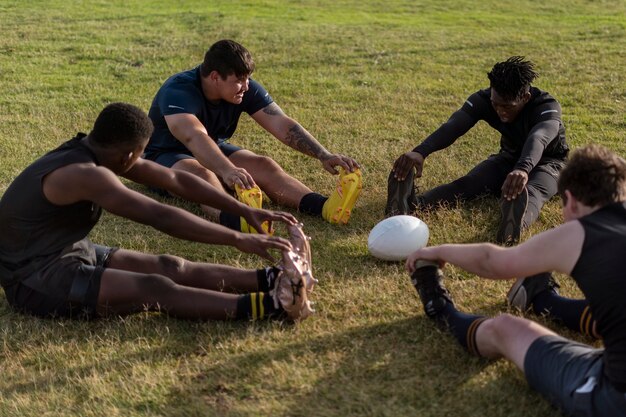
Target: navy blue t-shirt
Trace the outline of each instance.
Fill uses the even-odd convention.
[[[186,113],[195,115],[205,127],[209,135],[214,141],[219,142],[230,138],[236,130],[240,115],[244,112],[252,114],[272,103],[273,99],[261,85],[252,79],[249,80],[249,89],[244,95],[241,104],[233,104],[222,100],[216,104],[209,102],[202,93],[200,67],[176,74],[166,80],[155,96],[149,111],[149,116],[154,125],[154,131],[146,148],[146,156],[150,159],[163,152],[172,152],[191,153],[184,145],[172,135],[163,116]]]

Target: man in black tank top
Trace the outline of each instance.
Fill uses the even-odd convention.
[[[519,240],[521,230],[529,226],[536,220],[543,205],[556,193],[558,172],[562,169],[569,150],[565,137],[565,128],[561,119],[561,107],[555,98],[531,84],[537,76],[532,63],[519,56],[515,56],[494,65],[489,73],[490,87],[473,93],[448,120],[411,151],[403,154],[395,161],[388,182],[388,195],[386,215],[408,214],[416,210],[432,208],[442,203],[454,204],[458,201],[471,200],[485,194],[501,196],[502,217],[496,236],[497,243],[513,244]],[[482,119],[501,134],[500,151],[479,164],[464,176],[448,184],[441,185],[416,197],[413,187],[413,176],[421,177],[425,159],[431,154],[451,145]]]
[[[141,184],[162,188],[190,201],[211,206],[241,216],[259,231],[263,222],[281,221],[295,228],[296,220],[291,214],[248,207],[191,174],[166,168],[140,157],[153,130],[151,121],[143,111],[129,104],[112,103],[100,113],[89,135],[81,134],[40,158],[24,170],[7,189],[0,201],[0,282],[11,305],[17,310],[44,317],[54,316],[91,317],[108,314],[126,314],[146,309],[159,310],[181,318],[209,319],[283,317],[282,303],[286,298],[304,308],[307,301],[301,285],[288,294],[282,292],[285,276],[278,268],[270,267],[258,270],[244,270],[227,266],[190,262],[168,254],[159,256],[95,245],[86,238],[104,210],[153,227],[174,237],[204,243],[226,245],[273,260],[268,250],[273,248],[287,253],[293,248],[288,240],[264,234],[244,234],[207,221],[181,209],[160,203],[123,185],[118,175]],[[287,319],[301,318],[291,304]]]
[[[489,358],[506,357],[524,372],[530,386],[540,392],[567,415],[586,416],[626,416],[626,290],[626,227],[626,161],[601,146],[590,145],[575,152],[559,177],[558,191],[563,200],[563,225],[535,236],[518,246],[506,248],[490,244],[442,245],[418,250],[408,258],[406,265],[428,316],[441,326],[450,331],[460,344],[473,354]],[[457,310],[449,293],[442,284],[443,273],[440,267],[447,262],[486,278],[509,279],[518,276],[528,277],[550,270],[570,275],[582,291],[595,320],[596,333],[603,339],[604,349],[598,349],[560,337],[550,330],[530,320],[506,314],[491,318],[463,313]],[[528,282],[536,279],[518,280],[517,289],[524,288],[532,304],[538,299],[546,306],[563,302],[549,285],[533,293]]]

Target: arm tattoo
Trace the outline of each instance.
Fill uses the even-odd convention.
[[[262,111],[266,114],[273,116],[282,114],[282,111],[279,106],[275,103],[270,103],[270,104],[263,108]]]
[[[298,124],[296,122],[289,130],[285,138],[285,143],[291,147],[307,155],[319,158],[327,154],[328,153],[320,143],[316,140]]]

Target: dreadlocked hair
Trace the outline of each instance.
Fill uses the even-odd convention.
[[[524,56],[513,56],[502,62],[496,63],[490,72],[487,74],[490,81],[490,85],[504,100],[514,100],[520,98],[529,90],[531,82],[538,77],[538,73],[534,69],[534,64],[530,61],[526,61]]]

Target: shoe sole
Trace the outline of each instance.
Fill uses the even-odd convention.
[[[338,182],[337,191],[342,198],[339,206],[335,208],[333,214],[332,212],[328,222],[338,224],[347,224],[350,218],[352,210],[354,206],[362,188],[362,176],[360,170],[357,169],[353,172],[342,175],[341,176]]]
[[[525,291],[523,293],[519,291],[523,289],[523,284],[526,278],[518,278],[508,292],[506,296],[507,303],[510,307],[514,307],[518,309],[523,312],[528,308],[527,303]],[[520,299],[521,296],[524,299]]]
[[[393,170],[390,173],[388,179],[388,192],[387,201],[385,209],[385,216],[402,215],[410,214],[412,211],[409,205],[409,200],[414,192],[414,183],[415,169],[412,168],[406,178],[402,181],[395,179]]]
[[[528,192],[525,187],[523,191],[516,199],[502,201],[501,206],[502,217],[496,237],[497,243],[508,245],[517,243],[521,236],[521,232],[522,220],[528,205]]]
[[[308,297],[307,286],[307,280],[299,264],[301,261],[298,254],[292,251],[283,253],[283,265],[290,264],[289,268],[292,272],[288,275],[284,270],[280,272],[279,280],[276,284],[274,298],[275,302],[278,302],[285,312],[288,318],[293,321],[297,321],[305,319],[315,312]]]
[[[236,184],[235,187],[236,194],[239,201],[250,207],[260,209],[262,208],[262,193],[261,189],[257,186],[250,189],[244,189]],[[240,218],[241,226],[241,231],[245,233],[251,233],[255,234],[258,233],[256,229],[248,224],[244,218]],[[269,230],[269,222],[263,222],[262,227],[266,234]]]

